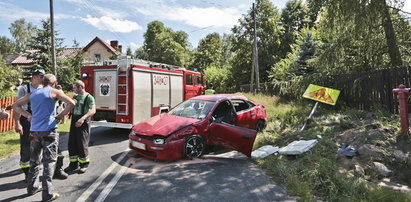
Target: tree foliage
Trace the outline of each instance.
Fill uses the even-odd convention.
[[[268,80],[268,72],[271,68],[280,58],[280,40],[283,33],[283,27],[279,25],[280,18],[280,14],[277,8],[268,0],[258,0],[255,7],[256,13],[256,18],[258,42],[258,54],[260,77],[260,81],[264,82]],[[252,60],[252,51],[254,22],[252,16],[252,8],[239,20],[239,24],[234,26],[232,30],[233,34],[232,41],[232,49],[233,53],[232,68],[233,81],[236,86],[246,83],[250,83]]]
[[[20,77],[20,74],[17,68],[12,66],[6,65],[5,61],[0,57],[0,94],[2,95],[6,94],[4,93],[9,90],[11,86],[15,84],[16,80]]]
[[[10,54],[17,53],[16,46],[14,42],[10,39],[4,36],[1,36],[0,39],[0,55],[3,54]]]
[[[308,14],[308,10],[307,5],[303,4],[302,0],[291,0],[286,3],[286,7],[282,10],[280,23],[284,29],[284,33],[281,40],[281,54],[282,54],[281,58],[283,58],[285,54],[287,54],[291,49],[290,45],[295,43],[299,34],[302,29],[307,27],[310,20]]]
[[[188,47],[189,43],[188,40],[188,36],[185,32],[179,31],[176,32],[169,28],[165,27],[163,23],[158,21],[153,21],[147,25],[147,30],[144,35],[144,40],[145,38],[143,49],[141,52],[144,56],[146,55],[148,60],[180,66],[184,66],[188,65],[190,53]]]
[[[222,67],[222,63],[224,47],[223,41],[219,34],[217,33],[211,33],[213,34],[208,34],[205,38],[200,40],[199,44],[194,54],[193,55],[194,59],[194,63],[193,66],[198,67],[202,68],[200,69],[205,69],[212,65],[218,67]]]
[[[27,50],[27,45],[31,38],[35,36],[36,32],[36,28],[32,23],[28,22],[23,18],[22,18],[13,22],[9,28],[9,30],[15,41],[16,48],[18,53],[23,53]]]
[[[211,65],[212,66],[208,66],[204,71],[205,77],[207,83],[213,83],[214,87],[213,87],[216,91],[218,93],[226,93],[231,91],[234,90],[230,84],[230,79],[232,76],[228,67],[219,67]]]
[[[27,58],[36,61],[34,68],[42,68],[48,73],[52,73],[52,63],[51,54],[52,50],[51,39],[51,26],[49,18],[48,20],[42,20],[42,28],[36,30],[36,35],[29,40],[28,44],[28,48],[35,51],[29,51]],[[60,54],[61,54],[62,48],[63,39],[58,37],[58,33],[59,32],[55,31],[55,47],[57,59]],[[57,64],[60,65],[61,61],[57,60]]]
[[[74,42],[73,48],[80,49],[80,50],[74,57],[70,57],[65,60],[61,60],[60,64],[57,68],[58,72],[58,83],[62,86],[63,90],[67,91],[71,91],[72,89],[72,85],[76,80],[80,79],[80,75],[81,67],[83,66],[83,62],[85,58],[84,53],[80,48],[78,42],[74,40],[73,44]]]

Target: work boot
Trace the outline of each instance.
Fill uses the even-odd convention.
[[[42,202],[49,202],[55,200],[61,196],[57,193],[53,193],[51,197],[47,199],[43,199]]]
[[[28,189],[28,195],[31,196],[41,191],[42,191],[42,186],[40,185],[39,187],[35,188],[34,188],[31,190]]]
[[[53,176],[53,179],[61,179],[63,180],[68,178],[68,174],[64,172],[62,168],[61,168],[57,170],[56,168],[55,172]]]
[[[53,178],[58,179],[67,179],[68,175],[68,174],[64,172],[62,168],[63,166],[63,161],[64,157],[63,156],[59,156],[57,159],[55,171],[53,177]]]
[[[78,172],[80,174],[81,174],[85,173],[88,167],[89,163],[80,163],[80,168]]]
[[[25,168],[22,168],[22,170],[25,176],[25,179],[23,180],[27,181],[28,173],[29,171],[29,167]]]
[[[70,162],[69,166],[63,170],[67,173],[68,173],[78,169],[79,165],[78,167],[78,162]]]

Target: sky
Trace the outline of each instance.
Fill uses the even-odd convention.
[[[147,24],[155,20],[161,21],[168,27],[175,31],[185,31],[189,36],[189,41],[193,48],[197,47],[199,41],[210,33],[216,32],[221,34],[226,33],[230,33],[231,28],[237,24],[242,15],[247,13],[252,6],[253,0],[54,0],[54,8],[55,28],[59,33],[59,37],[64,38],[64,46],[72,48],[74,39],[79,42],[81,47],[85,46],[93,39],[97,36],[105,41],[118,40],[123,47],[123,52],[128,47],[134,50],[144,44],[144,34],[146,30]],[[10,24],[18,19],[23,18],[41,28],[41,20],[49,17],[50,13],[49,0],[0,0],[0,36],[12,37],[9,31]],[[285,5],[287,0],[270,0],[280,11]],[[411,12],[411,0],[406,0],[404,8],[405,11]]]

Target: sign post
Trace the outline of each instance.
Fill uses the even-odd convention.
[[[303,126],[300,130],[300,132],[304,130],[308,122],[311,118],[315,112],[318,106],[318,103],[321,102],[326,104],[335,105],[338,99],[340,92],[339,90],[329,88],[316,85],[312,84],[310,84],[304,93],[302,97],[310,99],[317,101],[316,102],[311,111]]]

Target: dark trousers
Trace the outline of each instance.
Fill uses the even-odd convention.
[[[28,168],[30,164],[30,123],[27,119],[26,117],[21,116],[20,119],[20,124],[22,125],[23,133],[24,134],[20,135],[20,164],[21,168]]]
[[[75,125],[76,121],[80,119],[82,116],[78,115],[73,115],[72,117],[70,131],[69,135],[68,148],[70,158],[70,162],[74,162],[73,161],[74,158],[78,158],[81,164],[82,163],[88,162],[88,146],[90,138],[90,121],[88,120],[84,121],[83,125],[79,127],[75,127]]]
[[[45,199],[51,198],[53,193],[54,189],[52,185],[52,179],[54,172],[55,168],[55,164],[57,160],[57,155],[59,140],[59,136],[57,130],[53,128],[53,130],[42,132],[33,132],[30,134],[31,142],[31,150],[30,167],[28,176],[27,180],[28,186],[27,188],[29,192],[39,187],[39,172],[40,170],[39,166],[42,161],[43,165],[42,188],[43,186],[42,198]]]

